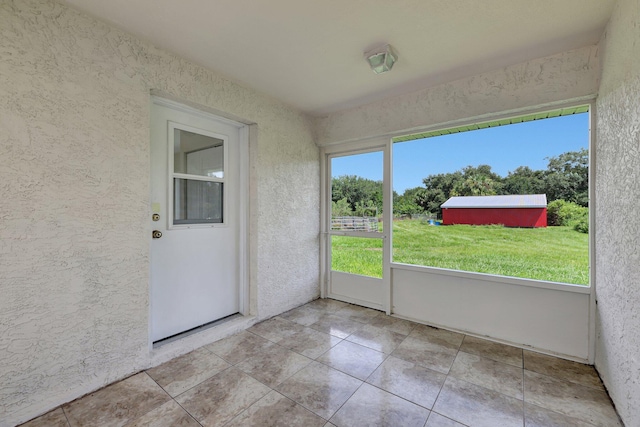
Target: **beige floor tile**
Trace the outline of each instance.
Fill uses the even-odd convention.
[[[252,357],[235,366],[268,386],[273,388],[309,364],[313,360],[280,346],[276,346],[269,349],[263,353]]]
[[[429,415],[429,410],[409,402],[385,391],[365,383],[354,394],[330,420],[334,424],[339,427],[382,426],[423,427]]]
[[[177,403],[173,399],[149,412],[136,420],[126,425],[126,427],[164,427],[168,426],[175,427],[198,427],[201,425],[192,417]]]
[[[510,365],[460,351],[457,355],[449,373],[449,375],[463,380],[504,394],[522,400],[523,398],[523,369]]]
[[[319,299],[253,326],[249,329],[104,388],[28,422],[24,427],[121,426],[129,427],[198,426],[317,426],[332,427],[355,426],[484,427],[622,427],[621,422],[595,370],[590,366],[396,318],[375,310],[330,299]]]
[[[318,321],[328,313],[327,311],[312,308],[306,305],[293,309],[278,316],[283,319],[288,320],[300,324],[304,326],[308,326]]]
[[[524,397],[526,402],[575,418],[582,420],[600,427],[620,427],[620,423],[610,400],[605,391],[577,384],[526,370],[524,374]]]
[[[391,356],[385,360],[367,380],[366,382],[426,408],[431,409],[446,379],[446,375]]]
[[[445,346],[431,342],[421,338],[416,338],[409,335],[396,349],[392,354],[393,356],[422,366],[446,374],[448,373],[457,353],[457,349],[449,344]]]
[[[582,420],[571,417],[543,408],[527,403],[525,403],[525,427],[592,427],[593,425]]]
[[[329,419],[360,386],[363,382],[339,371],[317,362],[313,362],[309,365],[278,386],[276,390],[325,419]]]
[[[268,387],[234,367],[232,367],[207,380],[177,397],[176,401],[199,422],[206,427],[222,426],[271,391]]]
[[[380,315],[371,319],[368,323],[370,325],[383,328],[403,335],[408,335],[417,325],[416,323],[406,320],[397,318],[384,314],[380,314]]]
[[[284,396],[272,390],[271,392],[243,412],[226,426],[229,427],[323,427],[325,420],[292,401]]]
[[[366,380],[385,359],[385,354],[357,344],[346,341],[342,341],[317,359],[320,362],[362,380]]]
[[[346,340],[350,341],[381,352],[389,354],[394,351],[397,347],[407,336],[389,330],[369,325],[366,325],[349,335]]]
[[[145,373],[140,373],[104,388],[63,406],[71,427],[80,426],[84,427],[95,426],[105,427],[122,426],[170,400],[170,396]]]
[[[521,368],[523,367],[523,349],[483,339],[466,335],[460,347],[460,351],[481,356],[489,359],[508,364]]]
[[[432,411],[425,426],[426,427],[466,427],[465,425],[457,422]]]
[[[304,306],[308,307],[321,310],[328,312],[335,312],[343,308],[348,306],[349,304],[344,302],[332,299],[327,298],[323,299],[320,298],[313,301]]]
[[[424,325],[418,324],[411,332],[408,336],[412,337],[422,339],[441,346],[458,350],[464,339],[464,335],[462,334],[449,331]]]
[[[205,347],[208,350],[222,358],[232,365],[239,363],[248,358],[262,353],[262,352],[275,345],[274,343],[262,337],[246,331],[243,331],[239,333],[211,344]]]
[[[21,427],[68,427],[69,423],[61,407],[47,413],[26,423],[21,425]]]
[[[580,363],[525,350],[524,353],[524,368],[527,370],[569,381],[578,384],[604,390],[604,387],[598,375],[593,366]]]
[[[316,330],[333,335],[339,338],[345,338],[357,330],[363,327],[365,324],[352,320],[347,317],[343,317],[336,315],[327,315],[324,316],[316,322],[310,325],[310,327]]]
[[[276,343],[283,339],[303,330],[304,330],[304,326],[279,317],[274,317],[270,319],[259,323],[246,330]]]
[[[335,312],[336,316],[345,317],[358,322],[363,323],[367,323],[379,315],[384,314],[380,311],[371,309],[351,304]]]
[[[524,418],[522,401],[482,387],[449,376],[444,385],[433,408],[434,411],[458,422],[476,427],[522,427]]]
[[[343,340],[339,338],[310,328],[305,328],[304,330],[296,333],[280,341],[278,345],[282,346],[307,357],[314,359],[318,357],[325,352]]]
[[[168,393],[173,397],[178,395],[208,378],[231,366],[231,365],[219,357],[204,348],[200,348],[187,354],[173,359],[157,367],[148,370],[147,373],[153,379]]]

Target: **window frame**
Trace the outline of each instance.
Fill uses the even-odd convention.
[[[397,142],[404,142],[423,138],[476,130],[491,127],[502,126],[578,113],[588,113],[588,145],[587,149],[589,154],[588,188],[589,200],[589,234],[588,238],[589,278],[587,285],[575,284],[509,276],[428,266],[401,263],[393,261],[393,244],[391,243],[389,263],[392,269],[398,269],[489,281],[515,285],[552,289],[588,294],[594,289],[595,271],[595,236],[596,232],[595,221],[595,157],[594,144],[595,132],[594,125],[595,103],[593,97],[570,102],[558,103],[551,106],[536,108],[522,109],[472,118],[453,121],[416,129],[409,132],[400,132],[389,135],[391,142],[391,156],[393,156],[393,145]],[[391,241],[393,241],[393,230],[389,230]],[[393,177],[393,165],[391,165],[391,174]]]

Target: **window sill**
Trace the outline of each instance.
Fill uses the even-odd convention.
[[[587,294],[591,294],[591,286],[537,280],[489,274],[485,273],[471,272],[432,267],[405,264],[392,262],[390,265],[392,269],[412,271],[429,274],[451,276],[468,279],[481,280],[489,282],[501,283],[513,285],[539,288],[565,292]]]

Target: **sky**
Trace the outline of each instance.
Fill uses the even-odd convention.
[[[405,189],[422,186],[422,180],[429,175],[456,171],[468,165],[477,166],[483,164],[491,165],[493,171],[503,177],[520,166],[528,166],[534,170],[546,170],[548,162],[545,158],[556,156],[568,151],[575,151],[589,147],[589,113],[571,115],[442,136],[393,144],[393,189],[400,195]],[[355,175],[374,180],[382,180],[383,166],[382,151],[351,156],[333,158],[331,167],[333,177],[345,175]]]

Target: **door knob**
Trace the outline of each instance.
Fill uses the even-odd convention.
[[[153,230],[152,233],[152,238],[154,239],[158,239],[162,237],[162,232],[158,230]]]

